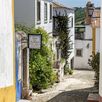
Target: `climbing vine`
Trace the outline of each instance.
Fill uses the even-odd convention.
[[[55,17],[56,27],[56,32],[58,32],[60,42],[61,54],[62,58],[64,58],[67,62],[67,58],[68,60],[70,53],[71,55],[71,51],[72,47],[71,49],[72,42],[70,38],[72,37],[70,36],[69,35],[69,31],[70,33],[68,26],[68,16],[66,15],[67,16],[63,16],[57,15],[57,17]]]

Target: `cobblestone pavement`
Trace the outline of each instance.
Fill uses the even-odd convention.
[[[71,76],[65,76],[63,81],[53,86],[53,87],[46,90],[43,90],[43,93],[41,94],[34,93],[33,95],[33,99],[32,102],[86,102],[87,97],[90,91],[91,92],[97,92],[97,90],[94,86],[94,72],[92,71],[79,70],[75,70],[73,75]]]

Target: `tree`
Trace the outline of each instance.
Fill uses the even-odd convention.
[[[56,27],[56,32],[58,32],[60,43],[61,53],[62,59],[63,57],[66,61],[66,64],[69,57],[70,53],[71,55],[71,48],[72,50],[71,46],[72,48],[72,42],[70,38],[72,37],[69,35],[70,30],[69,32],[68,23],[68,16],[66,15],[67,16],[63,16],[57,15],[57,16],[55,20],[57,26]]]

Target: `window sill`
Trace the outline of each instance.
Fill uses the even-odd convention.
[[[41,24],[41,21],[37,21],[37,25]]]
[[[44,23],[47,24],[49,22],[46,20],[44,20]]]
[[[80,56],[76,55],[76,57],[82,57],[84,56]]]
[[[49,23],[52,23],[52,19],[51,20],[50,18]]]

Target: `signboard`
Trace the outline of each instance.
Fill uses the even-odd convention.
[[[42,42],[41,44],[42,41],[42,37],[41,34],[29,34],[28,37],[28,48],[33,49],[41,49]]]
[[[14,49],[13,45],[14,47],[13,43],[14,45],[14,40],[13,36],[14,36],[12,28],[13,28],[13,24],[12,11],[12,0],[0,0],[0,88],[8,87],[13,85],[13,77],[14,59],[13,60],[14,56]]]

